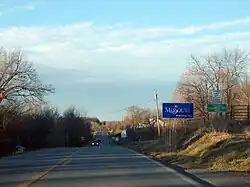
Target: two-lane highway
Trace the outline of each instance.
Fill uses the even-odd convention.
[[[29,186],[36,187],[53,187],[57,186],[64,187],[81,187],[85,186],[98,187],[178,187],[190,187],[197,186],[197,183],[182,176],[156,162],[155,162],[144,156],[122,147],[114,146],[109,146],[107,136],[102,136],[102,142],[100,147],[67,148],[49,149],[41,152],[31,153],[4,161],[5,165],[5,171],[1,171],[1,179],[0,186],[20,186],[25,187]],[[67,157],[68,159],[59,165],[55,166],[55,164]],[[47,168],[51,168],[54,164],[54,168],[44,173],[43,172]],[[23,166],[19,163],[26,160],[27,164],[23,163]],[[43,176],[32,178],[33,176],[39,176],[39,172]],[[31,178],[33,183],[29,182]]]

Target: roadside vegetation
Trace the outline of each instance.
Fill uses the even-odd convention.
[[[161,135],[158,137],[156,122],[156,112],[149,109],[133,106],[128,109],[127,115],[119,126],[128,130],[128,137],[124,144],[125,146],[157,158],[165,162],[178,165],[187,169],[207,169],[245,171],[250,170],[250,115],[249,111],[250,99],[250,82],[248,70],[250,59],[249,53],[236,49],[221,49],[223,50],[201,56],[191,55],[188,61],[188,65],[179,82],[173,95],[172,102],[190,102],[194,103],[195,109],[195,115],[194,119],[166,119],[160,118],[160,125]],[[212,103],[212,91],[219,88],[222,93],[222,103],[228,104],[228,113],[209,113],[206,108],[206,105]]]
[[[179,166],[185,169],[202,169],[219,170],[242,171],[249,171],[250,165],[250,136],[244,135],[235,135],[227,133],[216,132],[207,133],[199,139],[193,143],[185,149],[181,149],[173,151],[169,145],[165,144],[161,141],[154,140],[145,142],[140,142],[135,144],[129,145],[130,148],[161,160],[166,163],[174,164]]]
[[[45,96],[55,93],[55,91],[52,85],[43,84],[39,76],[32,63],[24,57],[23,52],[18,50],[8,51],[2,47],[0,50],[0,129],[0,156],[9,155],[16,151],[15,148],[18,145],[24,146],[28,150],[40,149],[42,148],[64,146],[79,146],[88,142],[92,137],[91,133],[92,129],[91,127],[92,123],[97,123],[100,121],[96,118],[89,118],[73,107],[66,109],[63,114],[60,114],[58,109],[50,106],[46,103]]]

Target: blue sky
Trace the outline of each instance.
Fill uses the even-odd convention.
[[[171,100],[173,92],[187,64],[188,57],[192,53],[199,55],[215,51],[225,47],[232,48],[237,47],[246,50],[250,50],[250,15],[249,11],[250,1],[246,0],[235,1],[231,0],[125,0],[42,0],[35,1],[20,0],[0,0],[0,44],[7,48],[21,47],[29,60],[33,62],[44,82],[53,84],[56,89],[56,94],[49,96],[48,99],[52,105],[58,106],[61,110],[73,105],[85,111],[92,116],[97,116],[102,120],[122,119],[126,110],[120,110],[134,104],[139,104],[146,107],[153,107],[153,90],[157,89],[161,102]]]

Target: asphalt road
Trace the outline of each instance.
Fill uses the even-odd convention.
[[[94,187],[173,187],[186,187],[203,186],[196,182],[186,177],[144,156],[122,147],[114,146],[109,145],[107,136],[98,136],[102,141],[100,147],[65,148],[48,149],[37,152],[28,153],[18,156],[9,158],[4,160],[0,160],[0,187],[25,187],[29,186],[36,187],[81,187],[85,186]]]
[[[54,149],[48,149],[36,152],[32,152],[7,158],[8,159],[0,159],[0,186],[3,187],[17,186],[26,182],[36,175],[39,174],[59,162],[64,158],[70,155],[78,150],[78,148],[58,148]]]
[[[216,171],[198,170],[189,170],[188,172],[202,179],[215,185],[221,187],[250,187],[250,173],[246,172],[242,172],[226,171]]]

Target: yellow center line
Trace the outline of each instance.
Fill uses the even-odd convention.
[[[28,180],[23,183],[18,185],[18,187],[27,187],[29,186],[41,178],[54,169],[60,165],[67,164],[69,164],[71,162],[72,158],[71,159],[72,155],[68,156],[70,157],[67,157],[60,161],[56,164],[46,169],[42,172],[39,173],[34,176],[29,180]]]

